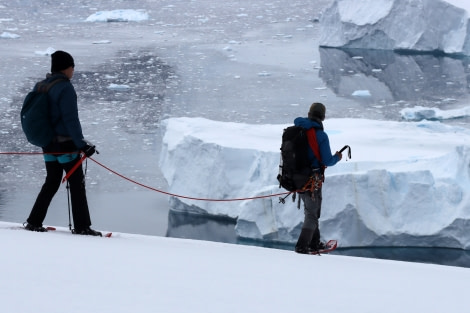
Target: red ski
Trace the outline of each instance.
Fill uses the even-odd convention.
[[[49,231],[56,231],[56,228],[51,226],[48,226],[44,228],[48,229],[46,230]],[[112,232],[107,233],[103,234],[103,238],[104,237],[110,238],[112,236]]]
[[[325,244],[325,248],[317,251],[313,251],[308,254],[315,255],[319,255],[333,251],[337,248],[337,240],[330,240]]]

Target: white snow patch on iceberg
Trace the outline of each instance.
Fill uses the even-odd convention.
[[[391,122],[360,119],[332,119],[325,121],[325,128],[329,135],[333,151],[348,143],[352,148],[352,160],[343,161],[327,170],[326,182],[323,189],[323,205],[321,223],[322,235],[326,238],[336,238],[345,246],[388,245],[407,245],[470,248],[470,237],[465,231],[465,225],[470,224],[470,171],[468,167],[470,160],[470,130],[447,126],[437,122]],[[173,194],[219,200],[267,195],[283,192],[276,179],[280,156],[280,145],[282,130],[289,125],[257,125],[217,122],[201,118],[172,118],[164,121],[165,132],[160,162],[160,166]],[[172,200],[177,210],[203,214],[227,216],[238,219],[236,229],[240,237],[291,242],[296,241],[304,215],[289,200],[282,206],[277,196],[254,200],[222,202],[185,199]]]
[[[393,4],[393,1],[387,0],[375,0],[371,1],[367,0],[357,0],[353,1],[342,1],[338,3],[338,7],[339,13],[343,22],[347,23],[351,23],[359,25],[372,24],[376,23],[381,19],[387,16],[392,8]]]
[[[467,0],[445,0],[445,2],[447,2],[457,7],[464,9],[468,12],[470,12],[470,2]]]

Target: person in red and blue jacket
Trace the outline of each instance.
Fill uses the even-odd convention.
[[[323,181],[324,177],[323,174],[325,167],[333,166],[342,159],[342,155],[339,151],[332,155],[328,136],[323,128],[323,121],[325,120],[326,110],[325,106],[321,103],[316,102],[311,105],[308,113],[308,117],[299,117],[294,120],[294,125],[299,126],[307,130],[314,129],[314,132],[306,132],[309,137],[310,146],[308,150],[308,156],[311,163],[313,173],[318,173],[317,177]],[[321,214],[322,192],[321,187],[313,190],[308,190],[299,194],[304,204],[304,222],[297,242],[295,248],[295,252],[304,254],[317,251],[325,248],[325,244],[320,240],[319,219]]]

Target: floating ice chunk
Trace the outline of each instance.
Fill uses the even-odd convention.
[[[370,91],[368,90],[357,90],[352,93],[352,96],[361,97],[370,97],[371,95]]]
[[[112,84],[111,83],[108,87],[108,89],[114,90],[125,91],[131,88],[129,85]]]
[[[406,108],[400,111],[400,112],[402,116],[405,120],[413,121],[428,120],[436,119],[436,112],[441,110],[434,108],[428,108],[420,106],[417,106],[413,108]]]
[[[109,44],[112,42],[109,40],[101,40],[97,41],[94,41],[93,44]]]
[[[132,21],[137,22],[141,21],[148,20],[149,17],[147,12],[139,10],[114,10],[112,11],[99,11],[89,16],[85,21],[88,22],[128,22]]]
[[[52,54],[56,51],[56,49],[51,47],[49,47],[44,51],[35,51],[35,54],[40,55],[48,56]]]
[[[433,120],[440,120],[461,118],[470,116],[470,107],[466,107],[458,109],[448,110],[442,110],[438,108],[432,108],[420,106],[414,106],[416,107],[401,109],[400,113],[403,119],[410,121]]]
[[[0,34],[0,38],[9,39],[15,39],[20,38],[20,36],[16,34],[8,32],[2,32],[4,33]]]

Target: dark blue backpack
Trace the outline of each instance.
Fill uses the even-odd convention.
[[[294,192],[301,189],[308,181],[312,173],[312,170],[310,162],[308,158],[308,149],[309,145],[306,131],[302,127],[296,126],[290,126],[284,130],[282,137],[281,152],[281,161],[279,167],[279,173],[277,178],[281,187],[289,191]]]
[[[48,92],[53,86],[59,82],[64,81],[63,79],[57,79],[52,82],[48,83],[44,81],[39,82],[33,90],[26,95],[21,111],[21,125],[28,141],[32,144],[39,147],[44,147],[51,143],[55,135],[53,124],[50,120],[49,111],[49,101]]]

